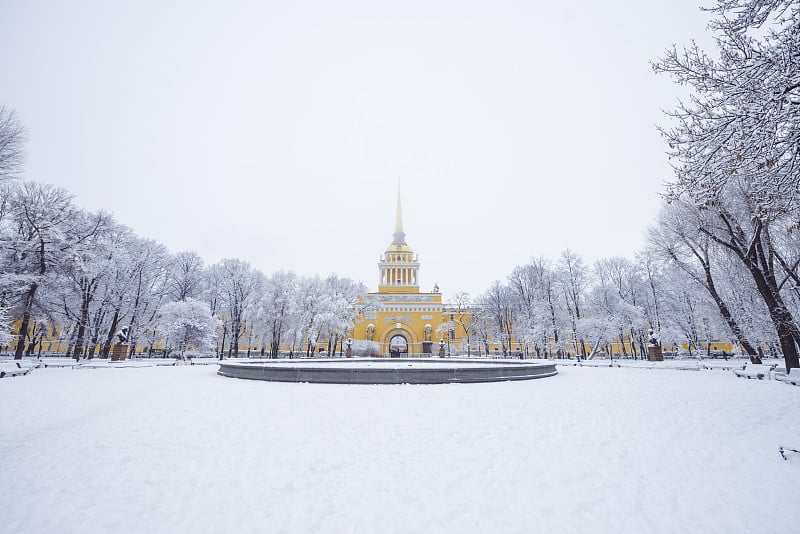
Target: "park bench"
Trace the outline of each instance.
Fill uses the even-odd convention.
[[[27,375],[32,371],[34,367],[30,365],[23,365],[23,363],[19,361],[5,361],[0,363],[0,378]]]
[[[594,367],[614,367],[612,366],[620,367],[617,359],[612,360],[603,358],[598,358],[596,359],[582,359],[577,365],[581,366]]]
[[[733,370],[734,374],[739,377],[759,379],[770,378],[770,372],[774,369],[775,365],[773,364],[749,364],[742,370]]]
[[[791,368],[788,374],[782,375],[776,375],[776,379],[792,385],[800,385],[800,368]]]
[[[713,360],[715,361],[707,360],[703,360],[700,364],[704,369],[713,370],[743,370],[748,362],[740,360],[730,360],[724,361]]]
[[[190,365],[213,365],[219,363],[219,359],[216,357],[193,357],[189,359]]]
[[[75,366],[75,361],[73,358],[61,357],[51,357],[40,361],[44,368],[69,368]]]

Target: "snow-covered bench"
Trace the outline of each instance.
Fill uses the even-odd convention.
[[[219,363],[219,359],[216,357],[193,357],[188,359],[190,365],[213,365]]]
[[[704,360],[699,364],[704,368],[710,370],[743,370],[746,366],[747,362],[739,360],[715,361],[709,360]]]
[[[50,357],[41,360],[41,363],[44,368],[66,368],[73,367],[76,363],[73,358],[61,357]]]
[[[734,374],[739,377],[759,379],[770,378],[770,372],[774,369],[775,365],[773,364],[749,364],[742,370],[733,370]]]
[[[800,385],[800,368],[791,368],[788,374],[775,376],[776,380],[782,381],[792,385]]]
[[[0,378],[18,376],[27,375],[33,370],[34,366],[18,361],[4,361],[0,363]]]
[[[595,359],[583,359],[577,364],[581,366],[596,367],[611,367],[615,366],[620,367],[620,364],[618,363],[618,359],[611,360],[603,358],[599,358]]]

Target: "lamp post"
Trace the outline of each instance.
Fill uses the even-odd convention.
[[[219,355],[219,359],[222,360],[224,356],[225,344],[226,337],[227,333],[227,323],[223,323],[223,333],[221,346]]]
[[[468,354],[468,358],[472,357],[471,356],[470,346],[470,342],[468,340],[467,342]]]
[[[451,355],[450,350],[450,346],[451,340],[455,339],[454,338],[454,330],[451,321],[450,327],[448,333],[448,357],[452,356]]]

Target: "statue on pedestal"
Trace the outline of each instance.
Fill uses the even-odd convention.
[[[116,335],[118,339],[118,343],[124,343],[128,341],[129,334],[128,332],[129,328],[128,326],[124,326],[114,335]]]

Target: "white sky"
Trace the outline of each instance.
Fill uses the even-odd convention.
[[[671,173],[655,124],[665,120],[660,110],[673,107],[681,90],[648,65],[673,43],[709,42],[698,0],[531,2],[517,1],[323,2],[0,1],[0,103],[16,110],[29,133],[26,178],[59,185],[71,191],[82,208],[108,210],[140,235],[160,241],[173,251],[196,250],[209,264],[225,257],[240,257],[267,274],[281,269],[306,274],[338,273],[377,286],[379,255],[391,241],[397,183],[400,178],[407,241],[420,255],[423,291],[438,283],[447,297],[462,289],[476,295],[534,255],[555,258],[568,247],[590,261],[611,255],[633,256],[658,208],[658,192]]]

